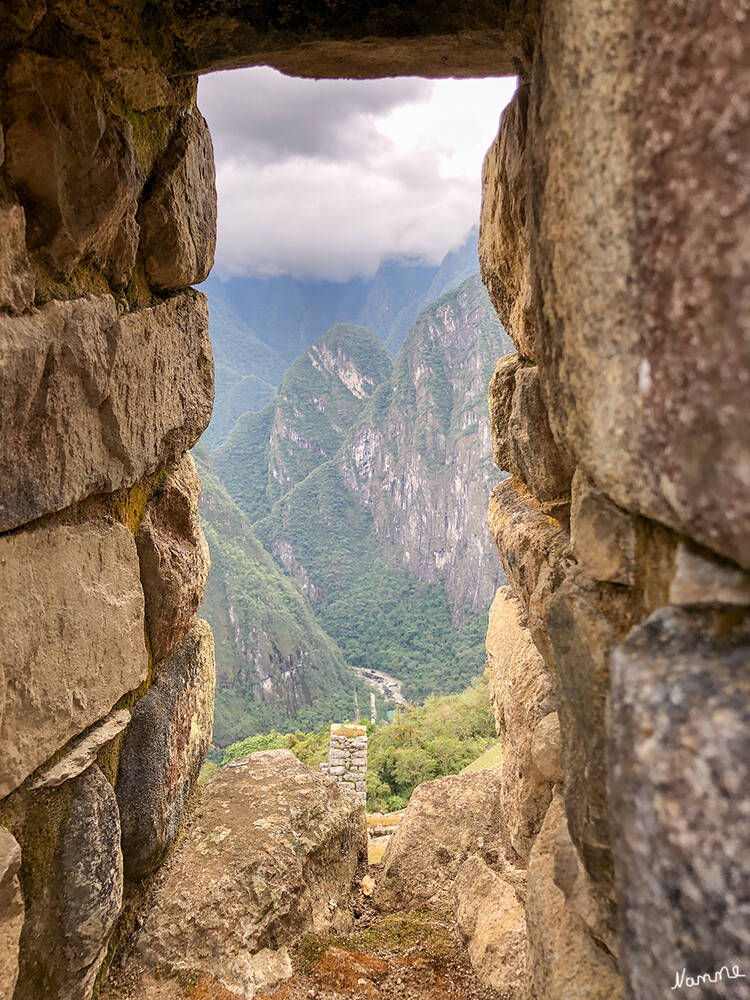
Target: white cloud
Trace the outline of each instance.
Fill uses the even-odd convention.
[[[478,219],[482,157],[495,136],[501,111],[513,93],[515,82],[507,79],[429,81],[412,78],[370,81],[313,81],[288,78],[267,68],[226,72],[201,79],[198,102],[211,127],[216,150],[219,209],[219,237],[216,268],[221,275],[278,274],[345,280],[355,275],[371,275],[384,259],[408,256],[438,262]]]

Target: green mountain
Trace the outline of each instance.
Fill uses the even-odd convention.
[[[216,648],[217,682],[213,742],[221,748],[250,734],[278,728],[313,729],[326,721],[355,718],[358,702],[368,708],[371,688],[349,668],[337,643],[322,630],[306,597],[263,548],[248,521],[213,474],[206,452],[199,446],[193,453],[202,479],[201,520],[210,547],[212,564],[201,613],[213,627]]]
[[[491,436],[487,410],[487,389],[497,358],[513,350],[477,274],[422,312],[403,344],[390,382],[376,391],[366,417],[352,430],[338,460],[341,475],[351,493],[370,512],[383,556],[391,566],[405,566],[415,578],[428,583],[442,582],[456,622],[488,607],[497,587],[503,580],[494,547],[486,527],[486,503],[499,475],[491,459]]]
[[[272,404],[260,413],[245,415],[233,430],[225,444],[213,452],[212,461],[215,471],[249,517],[256,519],[268,513],[274,502],[306,478],[313,470],[337,454],[348,431],[377,387],[390,378],[394,364],[381,340],[370,330],[338,323],[290,365]]]
[[[384,262],[372,279],[355,278],[346,282],[302,280],[289,276],[221,279],[213,274],[201,287],[208,297],[211,335],[216,365],[216,398],[212,421],[203,439],[212,450],[225,441],[232,426],[243,412],[261,409],[272,397],[260,385],[243,381],[253,375],[265,386],[277,386],[288,366],[328,329],[338,323],[349,323],[375,331],[395,356],[421,309],[477,271],[477,228],[473,228],[462,245],[448,253],[439,267],[408,259]]]
[[[337,326],[317,341],[286,373],[275,402],[260,413],[242,416],[225,445],[211,453],[215,472],[254,525],[258,537],[309,597],[319,623],[338,643],[347,661],[358,668],[381,670],[402,680],[406,696],[419,700],[431,692],[460,691],[481,668],[487,607],[501,577],[488,533],[482,531],[488,495],[498,475],[492,464],[485,395],[496,358],[509,350],[508,341],[477,275],[422,313],[406,341],[393,370],[383,346],[370,332]]]

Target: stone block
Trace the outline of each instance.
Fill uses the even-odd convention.
[[[327,767],[327,773],[334,776],[344,776],[347,772],[347,768],[342,764],[332,764]]]
[[[618,638],[610,622],[601,612],[597,591],[585,574],[579,571],[570,575],[558,590],[551,604],[548,617],[549,635],[554,647],[557,672],[557,693],[561,740],[561,762],[564,775],[564,797],[571,837],[595,886],[608,895],[612,895],[614,874],[611,854],[606,785],[606,740],[605,717],[609,685],[609,658]]]
[[[551,712],[543,718],[536,726],[533,733],[531,744],[531,757],[540,774],[546,779],[553,782],[562,781],[563,777],[561,762],[561,740],[559,716],[557,712]]]
[[[558,837],[566,822],[565,808],[559,791],[553,800],[531,853],[528,870],[526,904],[529,968],[533,996],[538,1000],[560,1000],[564,998],[585,998],[589,1000],[619,1000],[624,995],[616,958],[593,939],[585,922],[566,902],[564,894],[555,883],[555,859]]]
[[[6,627],[0,634],[0,657],[3,698],[0,719],[1,797],[8,793],[71,739],[106,716],[118,700],[145,679],[148,665],[144,636],[143,596],[133,535],[120,523],[104,521],[78,524],[43,523],[0,538],[0,602]]]
[[[21,865],[21,848],[7,829],[0,827],[0,999],[12,1000],[18,975],[18,958],[19,942],[24,921],[24,903],[18,876]]]
[[[103,747],[121,733],[129,723],[131,716],[128,710],[122,709],[111,712],[105,719],[91,727],[86,733],[72,741],[61,757],[50,766],[41,769],[39,774],[29,782],[29,788],[34,789],[56,787],[84,772],[92,764]]]
[[[750,869],[744,860],[750,857],[750,741],[750,616],[737,610],[662,608],[632,631],[612,655],[611,724],[608,735],[609,797],[621,919],[621,959],[629,996],[639,1000],[671,992],[677,973],[708,974],[739,963],[743,974],[750,949]],[[750,997],[750,979],[724,980],[697,989],[697,995],[740,1000]]]
[[[478,253],[482,279],[501,320],[519,353],[526,359],[535,360],[535,317],[532,302],[531,268],[526,204],[527,190],[526,145],[529,86],[522,83],[503,113],[498,136],[485,157],[482,174],[482,202]]]
[[[675,557],[674,575],[669,592],[669,603],[676,605],[735,605],[746,606],[750,605],[750,575],[735,565],[717,559],[708,553],[702,554],[682,543],[677,546]]]
[[[553,434],[601,489],[619,506],[657,521],[750,569],[750,414],[747,373],[750,368],[750,302],[745,295],[750,249],[744,235],[750,225],[750,196],[743,164],[750,105],[723,119],[720,112],[750,85],[750,36],[738,36],[734,9],[712,6],[710,20],[687,18],[682,3],[649,0],[636,16],[623,4],[556,4],[545,12],[533,70],[528,120],[529,225],[538,315],[536,354]]]
[[[0,310],[7,310],[14,313],[22,312],[33,304],[35,291],[35,276],[27,257],[25,237],[25,217],[23,208],[19,205],[3,203],[0,206]]]
[[[453,899],[452,884],[462,864],[470,855],[478,853],[497,856],[503,819],[500,794],[502,778],[497,771],[479,770],[426,782],[416,788],[384,856],[382,870],[373,899],[380,910],[413,909],[430,902],[449,902]]]
[[[208,546],[199,521],[198,506],[200,495],[200,481],[192,457],[186,453],[169,473],[168,478],[148,507],[136,537],[145,602],[145,611],[150,643],[155,661],[160,662],[170,653],[185,634],[202,601],[210,566]]]
[[[490,610],[486,645],[490,699],[503,752],[502,775],[500,794],[504,821],[502,829],[503,840],[522,860],[527,860],[533,841],[541,826],[552,796],[552,782],[537,768],[532,755],[532,738],[540,723],[556,707],[553,680],[528,630],[522,625],[525,618],[520,603],[508,587],[498,590]]]
[[[539,504],[515,477],[504,481],[493,490],[489,508],[489,527],[511,587],[522,604],[527,616],[527,625],[534,641],[550,669],[554,669],[554,651],[548,637],[546,621],[550,604],[557,589],[574,562],[568,536],[560,528],[558,522],[544,513]]]
[[[151,283],[159,288],[171,290],[179,289],[205,280],[213,265],[216,237],[217,212],[213,150],[207,124],[196,107],[180,118],[165,154],[157,164],[137,216],[147,275]]]
[[[553,852],[554,856],[554,883],[564,894],[567,907],[581,917],[595,941],[617,958],[618,954],[618,933],[617,910],[615,903],[596,889],[591,882],[582,863],[580,856],[571,839],[567,822],[560,822],[557,827]]]
[[[576,556],[596,580],[632,586],[635,582],[636,567],[635,530],[632,516],[614,503],[577,470],[573,480],[571,512],[571,543]]]
[[[561,452],[552,435],[547,416],[546,406],[542,396],[538,368],[520,365],[515,374],[515,384],[507,430],[509,470],[521,479],[535,498],[544,503],[565,501],[569,495],[573,469],[570,463]]]
[[[272,992],[274,986],[293,973],[288,949],[303,934],[344,934],[351,928],[351,904],[358,889],[357,869],[368,854],[364,808],[356,796],[348,794],[299,761],[288,750],[257,752],[222,769],[203,789],[200,808],[160,886],[135,949],[135,959],[151,967],[169,966],[176,971],[202,972],[221,981],[229,991],[245,998]]]
[[[483,982],[495,989],[507,1000],[528,1000],[527,937],[525,912],[513,887],[476,855],[465,861],[461,867],[454,884],[457,929],[468,949],[470,960]]]
[[[521,365],[517,354],[510,354],[498,360],[489,385],[488,400],[493,451],[493,459],[498,468],[504,471],[512,472],[509,429],[516,375]]]
[[[34,881],[35,894],[30,901],[22,934],[20,972],[14,1000],[37,1000],[41,995],[47,1000],[90,1000],[98,973],[106,955],[109,939],[119,917],[123,892],[123,872],[118,809],[113,789],[97,766],[93,766],[64,786],[69,802],[68,816],[60,830],[51,871],[36,869],[32,858],[30,874]]]
[[[190,791],[197,777],[210,744],[215,686],[215,666],[213,636],[207,622],[196,620],[181,643],[177,646],[147,693],[136,706],[122,745],[116,791],[122,821],[122,840],[126,875],[131,879],[138,879],[152,873],[161,863],[176,838]]]
[[[68,58],[52,58],[26,50],[17,54],[9,64],[5,76],[7,88],[6,166],[10,180],[26,210],[28,245],[41,261],[65,277],[88,252],[110,244],[127,210],[140,191],[132,128],[127,121],[102,110],[91,82],[82,67]]]
[[[192,293],[174,297],[159,306],[118,315],[113,297],[107,295],[52,302],[30,315],[0,318],[0,529],[7,530],[97,492],[112,491],[132,483],[193,445],[209,421],[213,399],[213,371],[205,296]]]

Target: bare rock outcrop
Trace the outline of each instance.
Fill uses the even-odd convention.
[[[135,974],[153,983],[151,969],[200,980],[202,975],[236,995],[251,1000],[260,990],[266,992],[292,974],[288,949],[302,933],[346,932],[351,925],[350,901],[358,865],[366,858],[367,842],[364,807],[357,797],[340,790],[333,782],[301,763],[287,750],[259,752],[225,767],[205,787],[194,819],[162,880],[134,951]],[[169,979],[157,996],[172,996]]]
[[[210,566],[209,549],[198,518],[198,505],[200,497],[200,480],[191,455],[187,452],[169,472],[166,480],[148,507],[136,535],[141,577],[145,599],[145,611],[150,644],[155,661],[160,662],[170,653],[185,634],[202,601]]]
[[[4,620],[13,625],[0,632],[0,676],[3,680],[0,720],[1,795],[7,794],[72,738],[107,715],[121,696],[139,685],[146,678],[148,663],[143,631],[143,600],[135,542],[125,526],[108,520],[76,524],[41,523],[33,528],[0,537],[0,591]]]
[[[153,685],[137,705],[123,741],[116,790],[122,825],[122,839],[126,873],[131,880],[150,874],[158,867],[177,836],[190,791],[197,777],[210,744],[215,686],[214,644],[210,627],[205,621],[197,620],[161,668]]]
[[[383,867],[372,899],[380,910],[414,908],[429,902],[446,902],[452,899],[452,884],[461,865],[470,855],[482,852],[496,859],[500,850],[500,831],[503,820],[500,795],[501,777],[497,771],[479,770],[426,782],[416,788],[383,858]]]
[[[213,370],[205,297],[194,292],[173,297],[159,306],[118,315],[114,297],[106,295],[51,302],[29,315],[0,318],[0,530],[6,530],[92,494],[127,486],[194,444],[208,423],[213,399]]]

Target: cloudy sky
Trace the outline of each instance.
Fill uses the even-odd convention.
[[[478,221],[481,162],[496,133],[500,112],[512,95],[516,81],[507,79],[429,81],[413,78],[366,81],[314,81],[288,78],[266,67],[212,74],[200,79],[198,103],[211,128],[216,154],[219,207],[219,233],[215,271],[221,276],[291,273],[295,276],[345,280],[356,275],[371,276],[384,258],[417,257],[435,264]]]

